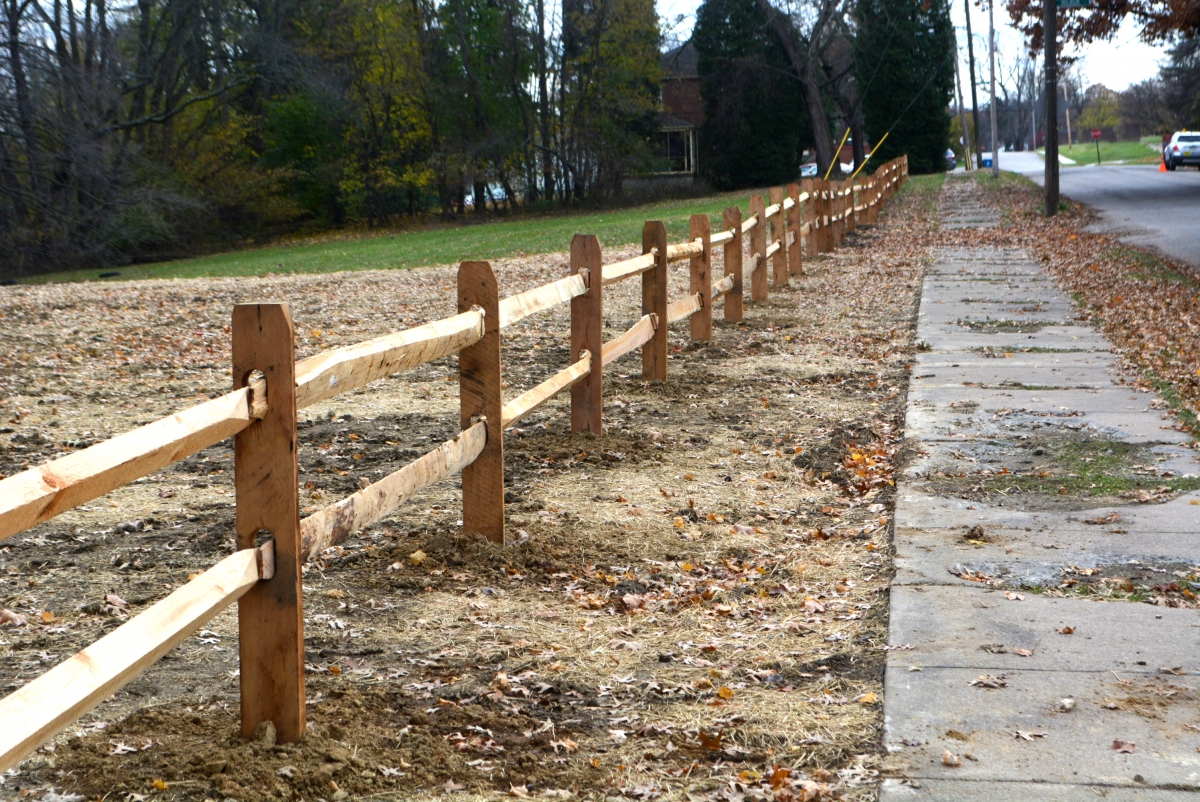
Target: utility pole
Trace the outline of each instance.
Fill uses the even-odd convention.
[[[956,42],[955,64],[957,96],[958,100],[960,122],[963,134],[962,138],[963,150],[965,162],[965,170],[970,173],[974,168],[972,162],[972,156],[966,121],[965,108],[963,99],[959,53]]]
[[[993,158],[992,174],[994,178],[998,178],[1000,172],[998,155],[1000,150],[998,140],[996,99],[995,58],[996,39],[994,28],[994,0],[989,0],[988,10],[989,22],[990,85],[990,117],[991,139]]]
[[[1044,8],[1043,23],[1045,96],[1046,100],[1045,119],[1046,134],[1045,151],[1045,217],[1053,217],[1057,212],[1059,197],[1059,172],[1057,116],[1057,5],[1054,0],[1043,0]]]
[[[982,151],[979,133],[979,117],[976,85],[975,62],[973,54],[973,39],[971,30],[970,9],[970,0],[964,0],[964,8],[966,17],[967,43],[969,66],[969,74],[971,85],[973,132],[976,159],[975,163],[978,167],[982,162]]]

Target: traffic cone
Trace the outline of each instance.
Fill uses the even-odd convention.
[[[1160,159],[1160,165],[1157,172],[1168,172],[1167,166],[1165,162],[1165,155],[1161,161]]]

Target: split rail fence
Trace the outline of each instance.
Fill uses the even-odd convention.
[[[752,302],[768,300],[768,261],[776,287],[803,271],[803,256],[834,250],[858,224],[874,224],[882,205],[908,176],[904,157],[887,163],[856,184],[809,180],[752,197],[747,219],[736,206],[724,210],[724,230],[713,233],[707,215],[692,215],[688,243],[670,245],[662,221],[645,223],[641,255],[603,266],[597,238],[576,234],[570,249],[570,275],[553,283],[502,299],[489,262],[463,262],[458,273],[458,315],[295,361],[292,319],[285,303],[240,304],[234,307],[232,331],[233,392],[0,481],[0,539],[5,539],[228,438],[234,437],[237,551],[79,653],[0,700],[0,772],[6,771],[120,688],[224,609],[238,600],[242,734],[249,738],[261,722],[273,721],[280,743],[298,742],[305,731],[302,565],[306,560],[383,517],[425,487],[461,472],[464,531],[504,543],[503,431],[559,393],[570,389],[572,431],[602,434],[602,367],[641,348],[643,378],[662,381],[667,375],[667,324],[689,319],[692,339],[711,339],[713,303],[723,297],[725,320],[742,321],[745,282]],[[300,519],[296,411],[457,351],[459,355],[461,433],[405,467],[306,518]],[[571,365],[506,404],[501,395],[501,330],[528,316],[566,302],[571,302]],[[641,275],[643,317],[622,335],[602,342],[602,288]],[[667,296],[669,264],[688,260],[691,294],[671,302]],[[724,275],[714,282],[710,274],[714,249],[723,249]]]

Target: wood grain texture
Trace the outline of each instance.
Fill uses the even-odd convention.
[[[655,268],[642,274],[642,315],[656,315],[657,323],[653,337],[642,349],[643,365],[643,379],[649,381],[662,381],[667,378],[668,362],[668,328],[667,324],[668,286],[667,238],[665,226],[662,221],[645,221],[643,232],[643,253],[657,251]]]
[[[8,770],[79,718],[100,704],[253,587],[259,581],[258,550],[244,550],[234,553],[99,640],[4,698],[0,703],[0,773]]]
[[[734,285],[734,281],[732,276],[727,275],[711,285],[711,298],[713,301],[729,293],[732,289]]]
[[[483,416],[488,421],[487,441],[479,456],[462,471],[464,535],[479,535],[502,546],[505,541],[505,528],[501,364],[501,344],[498,285],[490,264],[481,260],[461,263],[458,275],[458,301],[460,314],[476,306],[484,311],[484,336],[459,354],[460,390],[460,428],[466,431]]]
[[[751,300],[758,302],[766,302],[768,297],[768,284],[765,266],[767,243],[767,233],[765,224],[761,224],[754,227],[750,232],[750,250],[751,260],[757,254],[761,260],[750,276],[751,294]],[[764,213],[765,205],[763,197],[758,194],[752,194],[749,206],[751,214],[761,220],[765,220]]]
[[[794,275],[800,276],[804,275],[803,262],[803,238],[801,217],[802,207],[799,183],[789,183],[786,188],[787,197],[792,201],[792,206],[788,211],[787,228],[791,236],[788,249],[788,270],[789,276]]]
[[[304,561],[335,545],[340,541],[389,514],[421,490],[462,470],[476,459],[487,442],[487,423],[479,422],[411,463],[334,504],[324,508],[301,522],[302,554]]]
[[[802,218],[803,222],[802,229],[804,233],[804,246],[805,255],[812,259],[817,253],[817,233],[816,218],[819,201],[813,179],[802,179],[800,183],[801,196],[808,196],[802,208]]]
[[[770,242],[778,245],[771,261],[772,271],[772,282],[777,287],[787,285],[789,276],[787,248],[787,241],[786,214],[783,209],[784,192],[782,187],[775,186],[769,188],[769,196],[772,206],[780,210],[779,214],[772,219]]]
[[[697,293],[677,300],[668,304],[668,322],[672,323],[690,318],[701,310],[703,303],[703,298],[701,294]]]
[[[702,244],[701,252],[691,258],[689,263],[690,275],[690,292],[700,299],[700,308],[690,317],[691,340],[712,341],[712,305],[710,296],[712,280],[711,263],[711,224],[707,214],[692,214],[689,223],[689,235],[694,241],[699,239]]]
[[[469,312],[308,357],[296,366],[297,408],[301,409],[388,376],[453,353],[477,341],[482,335],[482,318],[476,313]]]
[[[733,286],[725,300],[724,307],[724,317],[727,322],[737,323],[742,321],[744,316],[743,299],[743,243],[741,211],[738,206],[724,208],[723,215],[723,222],[726,228],[734,232],[731,241],[723,246],[723,258],[725,275],[733,278]]]
[[[528,391],[504,405],[502,412],[502,426],[506,429],[548,401],[562,391],[572,387],[588,376],[593,362],[590,352],[583,350],[579,360]]]
[[[578,360],[584,350],[596,356],[587,375],[571,387],[571,424],[573,433],[590,432],[598,436],[603,435],[603,386],[600,354],[603,348],[603,305],[602,258],[600,245],[596,236],[576,234],[571,243],[570,270],[574,276],[587,276],[588,291],[574,298],[571,307],[571,359]]]
[[[9,537],[114,490],[238,433],[253,423],[263,410],[255,410],[255,401],[266,399],[265,381],[259,381],[252,387],[245,387],[34,468],[29,469],[0,481],[0,540]]]
[[[500,300],[500,325],[503,329],[533,314],[569,301],[586,292],[587,287],[581,276],[571,275],[557,281]]]
[[[606,366],[612,362],[641,347],[652,339],[656,333],[655,316],[645,315],[627,331],[604,344],[602,354],[602,366]]]
[[[648,253],[604,266],[602,270],[603,276],[602,284],[606,286],[636,275],[644,273],[656,265],[657,253]]]
[[[689,259],[702,252],[703,246],[703,242],[697,242],[694,238],[690,242],[674,245],[668,245],[667,250],[667,262],[673,262]]]
[[[243,737],[250,738],[261,721],[273,721],[280,743],[297,743],[305,732],[304,642],[298,486],[294,336],[289,307],[284,303],[238,304],[233,311],[232,332],[233,379],[236,389],[244,385],[254,370],[262,371],[268,383],[268,409],[262,419],[235,436],[236,548],[255,548],[260,531],[265,530],[275,538],[275,574],[242,597],[239,604],[240,681]]]

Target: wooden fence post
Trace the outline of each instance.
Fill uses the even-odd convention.
[[[834,248],[842,248],[846,227],[846,214],[845,209],[846,205],[845,184],[844,180],[835,182],[834,187],[834,212],[838,219],[833,229],[834,235]]]
[[[832,218],[834,214],[831,185],[829,181],[822,179],[819,184],[820,200],[819,212],[821,216],[820,252],[825,253],[832,251],[834,247],[833,234],[833,223]]]
[[[790,234],[793,238],[793,242],[788,246],[788,269],[789,275],[804,275],[802,258],[803,244],[801,233],[801,211],[799,201],[800,187],[795,183],[789,183],[786,189],[786,195],[793,200],[794,205],[788,212],[785,225],[785,238]]]
[[[802,193],[808,193],[809,197],[805,206],[801,222],[809,224],[809,234],[805,241],[805,253],[810,259],[818,254],[818,222],[820,202],[817,196],[817,190],[814,179],[802,179],[800,185]]]
[[[478,307],[484,311],[483,338],[459,352],[460,386],[460,428],[466,431],[480,416],[487,419],[487,441],[479,456],[462,470],[463,530],[467,537],[478,534],[502,546],[505,541],[504,481],[501,370],[501,347],[498,285],[490,264],[485,261],[470,261],[461,263],[458,274],[458,313]]]
[[[726,295],[724,306],[725,321],[736,323],[743,321],[743,237],[741,229],[742,217],[740,206],[726,207],[723,214],[723,223],[726,229],[733,232],[732,240],[724,245],[723,256],[725,275],[733,275],[733,289]]]
[[[689,230],[689,240],[703,239],[703,250],[701,254],[690,259],[690,291],[692,295],[701,294],[701,309],[691,316],[691,340],[712,341],[712,320],[711,224],[707,214],[694,214],[690,217]]]
[[[765,204],[762,195],[755,194],[750,197],[750,212],[752,216],[757,215],[757,222],[750,232],[750,255],[752,267],[755,267],[751,282],[751,299],[756,302],[764,302],[768,300],[766,252],[766,233]]]
[[[771,205],[779,204],[779,211],[773,218],[771,238],[767,242],[778,241],[781,245],[772,258],[773,282],[775,286],[786,286],[788,282],[787,227],[786,222],[787,216],[783,206],[784,193],[782,187],[771,187],[768,192]]]
[[[571,388],[572,433],[589,432],[602,436],[602,357],[603,335],[602,300],[602,262],[600,245],[596,236],[576,234],[572,240],[570,269],[572,275],[584,271],[588,287],[588,292],[571,300],[571,362],[578,361],[584,349],[592,355],[589,375]]]
[[[265,416],[235,436],[236,541],[238,550],[256,547],[261,532],[274,538],[275,567],[273,578],[260,582],[239,600],[239,642],[242,737],[250,739],[261,722],[273,722],[279,743],[299,743],[306,726],[301,541],[299,516],[294,331],[288,305],[284,303],[236,304],[232,319],[232,349],[234,390],[247,386],[254,371],[262,371],[267,383],[268,407]]]
[[[847,199],[847,233],[855,232],[857,228],[857,214],[856,210],[857,202],[857,196],[854,179],[850,179],[847,184],[849,192]]]
[[[645,221],[643,232],[643,254],[656,250],[655,267],[642,274],[642,299],[643,315],[651,314],[656,316],[654,337],[642,347],[643,367],[643,379],[649,381],[661,381],[667,379],[668,333],[668,281],[667,236],[663,221]]]

